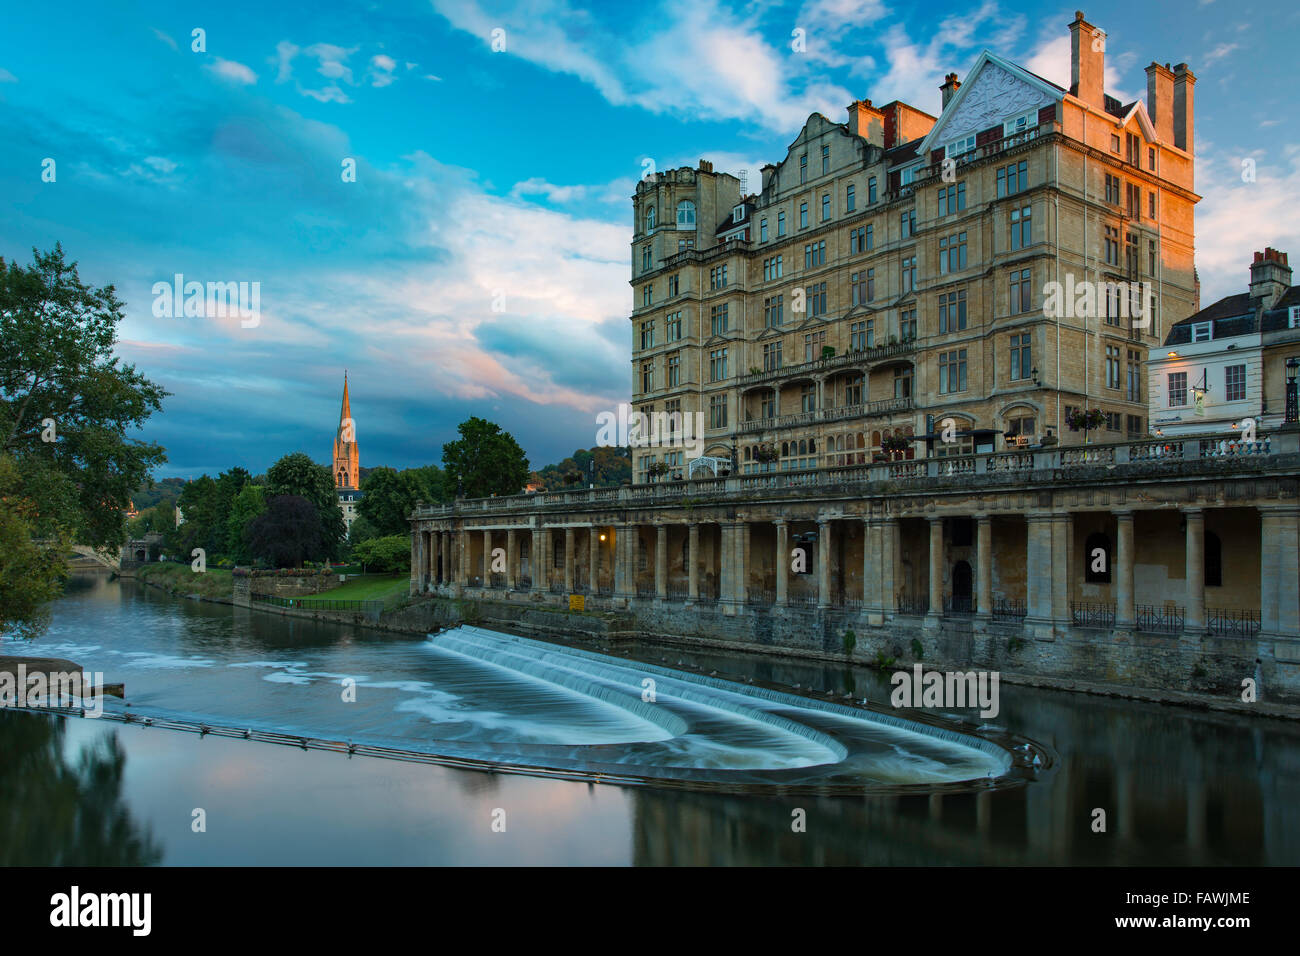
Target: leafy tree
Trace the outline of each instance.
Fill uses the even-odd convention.
[[[315,504],[299,495],[277,495],[268,499],[266,509],[248,522],[245,529],[245,544],[249,552],[274,567],[300,567],[304,561],[322,559],[328,557]]]
[[[371,470],[360,486],[363,496],[357,511],[381,536],[410,534],[409,516],[417,501],[438,502],[446,499],[446,485],[443,470],[434,466],[397,471],[391,468],[381,466]]]
[[[127,438],[127,433],[142,427],[168,393],[113,355],[124,306],[111,285],[95,289],[80,280],[75,262],[68,262],[60,244],[51,252],[34,251],[31,266],[0,262],[0,451],[12,456],[26,496],[36,502],[35,534],[45,537],[57,527],[67,527],[79,543],[96,547],[118,546],[126,539],[123,512],[132,493],[166,457],[161,446]]]
[[[149,533],[160,533],[166,535],[175,530],[175,520],[174,503],[161,503],[140,511],[136,518],[128,521],[128,537],[132,539],[138,539]]]
[[[353,560],[359,563],[366,569],[376,572],[398,572],[410,570],[410,551],[411,545],[410,534],[386,536],[372,539],[359,543],[353,550]]]
[[[341,554],[341,547],[347,533],[330,469],[314,462],[304,453],[298,452],[281,457],[267,472],[265,493],[269,503],[272,498],[288,495],[302,497],[316,508],[322,551],[321,559],[336,558]]]
[[[376,527],[362,515],[358,514],[354,519],[349,530],[348,542],[354,548],[359,543],[382,536]]]
[[[449,484],[456,489],[458,495],[469,498],[519,494],[529,478],[528,460],[518,442],[496,424],[477,417],[471,417],[457,427],[462,438],[443,445],[443,460]]]
[[[45,629],[49,620],[49,603],[59,596],[69,568],[62,556],[62,545],[66,543],[66,536],[46,546],[33,541],[37,503],[21,494],[18,469],[11,456],[0,456],[0,633],[11,632],[19,638],[34,638]]]
[[[246,563],[254,560],[255,556],[245,542],[245,531],[249,523],[266,509],[264,489],[260,486],[249,483],[244,486],[232,501],[227,522],[227,549],[226,554],[238,562]]]
[[[559,463],[545,466],[537,473],[537,477],[549,491],[577,487],[585,487],[592,479],[594,462],[594,484],[598,487],[615,487],[630,479],[632,474],[630,450],[622,447],[599,447],[589,450],[579,449]]]

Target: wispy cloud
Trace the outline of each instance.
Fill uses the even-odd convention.
[[[242,85],[254,85],[257,81],[257,77],[254,71],[249,67],[236,61],[218,58],[206,67],[218,76],[227,81]]]

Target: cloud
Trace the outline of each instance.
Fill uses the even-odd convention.
[[[394,80],[393,72],[397,65],[395,60],[383,54],[372,56],[370,61],[371,69],[368,75],[372,86],[378,88],[390,85]]]
[[[17,77],[12,73],[6,69],[0,67],[0,83],[6,82],[9,83],[14,83],[18,82]]]
[[[1211,51],[1203,55],[1201,65],[1207,67],[1219,60],[1224,58],[1239,48],[1239,44],[1235,43],[1220,43],[1214,47]]]
[[[209,70],[225,80],[242,85],[254,85],[257,81],[257,77],[253,70],[247,66],[236,61],[228,60],[218,57],[213,63],[206,66]]]
[[[151,28],[151,31],[158,40],[171,47],[172,51],[178,51],[179,47],[175,39],[168,34],[155,28]]]
[[[299,47],[286,40],[278,43],[276,47],[276,57],[269,61],[277,66],[276,83],[283,83],[288,81],[292,74],[292,61],[300,51]]]
[[[338,85],[330,85],[318,90],[301,88],[300,92],[304,95],[322,102],[336,102],[342,104],[353,102]]]

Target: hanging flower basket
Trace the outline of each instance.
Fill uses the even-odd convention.
[[[648,474],[653,478],[658,478],[668,474],[670,469],[668,463],[660,461],[652,463],[647,470]]]
[[[1101,427],[1106,421],[1105,415],[1098,407],[1088,410],[1076,409],[1069,412],[1065,417],[1065,422],[1072,431],[1084,430],[1086,432]]]
[[[766,464],[776,462],[780,457],[779,451],[773,443],[765,443],[757,446],[753,453],[756,461]]]
[[[881,446],[884,451],[892,453],[898,453],[905,452],[910,445],[910,441],[906,437],[895,435],[883,438]]]

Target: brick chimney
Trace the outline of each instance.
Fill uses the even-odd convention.
[[[1076,18],[1069,25],[1071,36],[1071,84],[1069,92],[1085,103],[1099,110],[1104,110],[1104,69],[1105,33],[1085,21],[1083,11],[1076,11]]]
[[[1173,109],[1174,145],[1188,153],[1194,153],[1194,86],[1197,79],[1184,62],[1174,66]]]
[[[950,73],[945,76],[945,82],[940,88],[942,96],[942,107],[945,108],[961,86],[956,73]]]
[[[713,173],[714,169],[712,162],[700,158],[697,171],[707,173]]]
[[[1288,254],[1269,247],[1262,252],[1255,252],[1250,271],[1251,277],[1249,292],[1252,302],[1262,311],[1272,308],[1291,287],[1292,271],[1288,263]]]
[[[848,126],[850,133],[861,137],[874,146],[884,147],[884,116],[881,111],[873,107],[869,99],[862,99],[850,104],[848,108],[849,117]]]
[[[1174,93],[1174,75],[1168,64],[1161,66],[1154,61],[1146,68],[1147,84],[1147,110],[1153,123],[1159,140],[1167,144],[1174,144],[1174,115],[1173,111]]]

